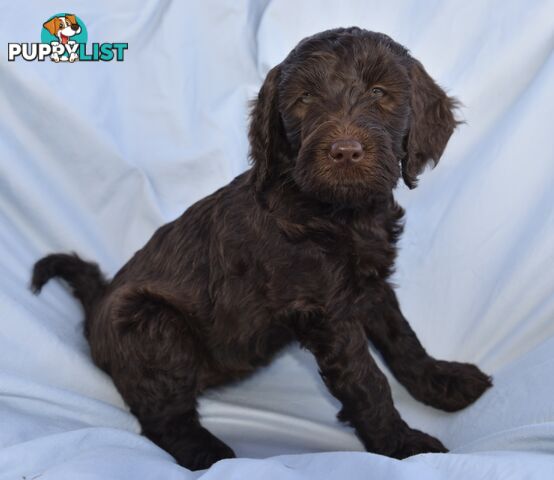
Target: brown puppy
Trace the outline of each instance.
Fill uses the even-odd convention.
[[[473,365],[436,360],[427,354],[401,312],[389,278],[393,268],[403,212],[391,194],[400,177],[412,188],[418,175],[429,162],[437,163],[456,124],[452,111],[457,103],[440,89],[408,51],[385,35],[350,27],[327,31],[303,40],[282,63],[270,71],[252,108],[250,133],[252,168],[223,188],[189,208],[180,218],[160,228],[109,283],[103,278],[97,266],[67,254],[49,255],[35,264],[32,285],[37,291],[54,275],[66,279],[86,310],[85,330],[95,362],[110,375],[148,437],[172,454],[180,464],[192,469],[206,468],[219,459],[233,457],[233,451],[200,424],[196,408],[197,398],[205,389],[244,377],[259,366],[267,364],[278,350],[294,339],[314,354],[327,387],[343,404],[338,418],[351,424],[368,451],[400,458],[424,452],[446,452],[439,440],[407,426],[393,405],[389,385],[368,351],[368,339],[375,345],[397,379],[419,401],[450,412],[471,404],[491,385],[490,378]]]

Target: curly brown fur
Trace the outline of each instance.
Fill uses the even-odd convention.
[[[343,405],[338,418],[352,425],[367,450],[398,458],[424,452],[446,452],[439,440],[407,426],[393,405],[389,385],[368,351],[368,339],[375,345],[396,377],[418,401],[452,412],[473,403],[491,384],[490,379],[473,365],[435,360],[427,354],[403,316],[390,282],[403,213],[391,194],[400,177],[412,188],[427,163],[437,163],[456,124],[453,114],[456,102],[442,91],[409,52],[385,35],[350,27],[328,31],[303,40],[282,63],[270,71],[253,106],[249,134],[253,167],[223,188],[189,208],[179,219],[161,227],[108,284],[95,266],[73,256],[51,255],[36,263],[32,283],[38,290],[50,277],[59,276],[68,281],[85,306],[86,328],[94,361],[111,375],[121,394],[142,424],[144,434],[172,454],[180,464],[192,469],[207,468],[217,460],[235,456],[230,448],[201,426],[196,408],[197,397],[207,389],[245,377],[258,367],[267,364],[279,349],[295,339],[315,356],[324,382]]]

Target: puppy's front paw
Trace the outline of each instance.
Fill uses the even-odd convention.
[[[215,463],[222,459],[235,458],[235,454],[231,448],[225,445],[217,446],[218,447],[213,446],[207,449],[196,450],[195,448],[185,450],[182,455],[176,458],[179,464],[193,471],[206,469],[210,467]]]
[[[402,438],[396,451],[389,455],[394,458],[401,459],[423,453],[444,453],[448,452],[445,446],[436,438],[418,430],[412,429],[407,429]]]
[[[168,452],[173,455],[179,464],[193,471],[207,469],[219,460],[231,458],[235,458],[235,453],[229,446],[214,436],[210,435],[206,435],[203,439],[198,439],[185,438],[178,442],[174,443],[171,447],[167,448]]]
[[[474,365],[465,363],[441,361],[434,361],[427,366],[424,374],[425,390],[425,395],[422,401],[427,404],[436,408],[451,412],[462,409],[469,405],[479,398],[488,388],[492,386],[492,381],[491,377],[483,373]]]

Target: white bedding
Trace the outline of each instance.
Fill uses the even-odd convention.
[[[0,479],[301,479],[459,479],[554,478],[554,121],[553,1],[349,1],[313,0],[245,1],[109,0],[60,2],[1,0],[0,27],[0,169]],[[391,378],[396,405],[410,424],[436,435],[453,451],[445,455],[423,455],[400,461],[365,453],[349,428],[336,421],[337,402],[324,390],[312,357],[292,346],[269,367],[237,386],[214,391],[200,402],[204,423],[232,446],[241,458],[220,462],[207,471],[192,473],[176,465],[170,456],[139,435],[139,424],[128,412],[109,378],[92,365],[82,331],[82,309],[60,282],[50,282],[38,298],[27,290],[32,262],[48,252],[73,250],[97,262],[111,275],[164,223],[247,168],[247,101],[255,94],[268,68],[281,60],[300,38],[330,27],[355,25],[387,33],[410,48],[436,80],[464,102],[463,124],[454,135],[438,168],[424,175],[417,190],[398,189],[398,198],[407,210],[407,223],[395,278],[404,312],[433,356],[475,362],[495,378],[495,387],[472,407],[453,415],[419,405]],[[39,42],[42,22],[67,7],[88,25],[89,42],[129,42],[125,62],[61,64],[5,60],[7,42]]]

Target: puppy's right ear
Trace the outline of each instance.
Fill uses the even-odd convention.
[[[250,160],[253,166],[253,180],[256,190],[260,192],[274,171],[281,155],[286,147],[286,139],[278,107],[278,87],[281,75],[281,67],[278,65],[269,71],[257,97],[253,102],[250,117],[249,139],[250,143]]]
[[[411,82],[411,117],[409,131],[407,138],[407,150],[406,155],[402,160],[402,175],[405,183],[411,190],[417,186],[417,177],[425,168],[428,163],[436,166],[445,148],[448,141],[454,130],[459,123],[456,119],[454,114],[459,102],[454,98],[447,95],[428,74],[420,62],[411,58],[410,74]]]
[[[59,20],[56,16],[50,20],[44,23],[43,26],[46,30],[48,30],[51,35],[56,36],[58,30]]]

